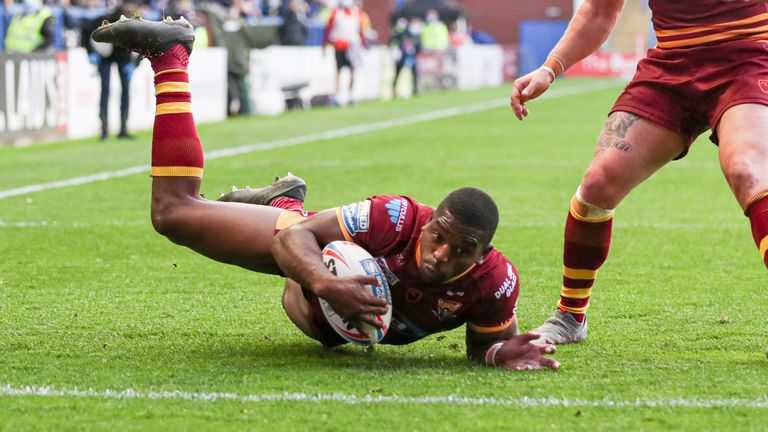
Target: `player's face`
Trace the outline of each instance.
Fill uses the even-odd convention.
[[[488,248],[487,243],[483,245],[481,231],[461,225],[448,211],[444,211],[440,214],[436,214],[431,221],[422,228],[423,232],[421,239],[419,272],[425,281],[431,283],[442,283],[462,274],[474,264],[481,261]]]

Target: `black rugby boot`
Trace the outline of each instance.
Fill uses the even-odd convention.
[[[104,22],[99,28],[92,32],[92,36],[95,41],[110,43],[138,53],[150,59],[156,58],[178,44],[182,44],[190,55],[194,40],[194,33],[192,25],[183,17],[175,21],[170,16],[161,21],[149,21],[138,17],[128,18],[121,16],[119,20],[113,23]]]
[[[219,197],[217,201],[249,203],[248,204],[268,205],[275,199],[281,197],[288,197],[296,199],[303,203],[305,199],[307,187],[305,181],[289,172],[287,175],[281,178],[277,177],[271,185],[265,187],[254,189],[249,188],[239,189],[233,186],[232,191]]]

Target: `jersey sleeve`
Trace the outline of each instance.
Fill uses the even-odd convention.
[[[474,331],[480,333],[495,333],[504,330],[516,322],[516,317],[520,283],[519,277],[516,269],[505,257],[492,271],[486,274],[478,280],[478,291],[481,297],[468,315],[467,324]]]
[[[378,195],[363,201],[346,205],[336,209],[338,222],[346,240],[358,244],[374,256],[383,256],[395,248],[401,247],[408,242],[414,229],[418,229],[416,222],[417,209],[413,201],[405,197],[389,195]]]

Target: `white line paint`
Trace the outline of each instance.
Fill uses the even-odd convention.
[[[10,385],[0,386],[0,396],[19,397],[27,396],[77,398],[118,399],[161,400],[183,400],[208,402],[223,401],[248,402],[309,402],[313,403],[336,402],[348,404],[379,404],[383,403],[417,405],[449,405],[545,407],[585,407],[620,408],[768,408],[768,396],[753,400],[745,399],[688,399],[684,398],[662,399],[639,399],[629,400],[562,398],[551,397],[545,398],[520,397],[510,398],[447,396],[419,396],[415,397],[403,396],[366,395],[360,396],[337,393],[324,394],[292,393],[257,394],[217,393],[197,393],[178,390],[170,391],[144,391],[132,389],[119,390],[71,389],[60,389],[44,386],[34,386],[14,387]]]
[[[205,154],[205,160],[211,160],[272,149],[328,140],[376,131],[468,114],[480,112],[508,105],[509,99],[495,100],[439,110],[402,118],[360,125],[319,133],[213,151]],[[63,180],[36,184],[0,191],[0,199],[24,195],[53,189],[80,185],[143,173],[150,171],[150,165],[141,165],[132,167]],[[608,81],[551,90],[539,99],[544,100],[590,92],[615,87],[617,83]],[[510,123],[513,117],[510,113]]]

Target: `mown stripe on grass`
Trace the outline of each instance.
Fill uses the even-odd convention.
[[[205,153],[205,160],[211,160],[267,150],[323,141],[409,125],[495,109],[510,104],[507,98],[448,108],[401,118],[359,125],[318,133],[267,142],[251,144]],[[139,165],[118,170],[98,173],[69,179],[29,185],[0,191],[0,199],[31,194],[52,189],[75,186],[148,172],[150,171],[150,165]],[[609,81],[600,81],[594,83],[568,87],[560,89],[555,89],[539,98],[543,100],[574,95],[615,87],[617,83]]]
[[[16,387],[9,385],[0,386],[0,396],[13,397],[35,396],[42,397],[159,400],[183,400],[209,402],[224,401],[247,402],[308,402],[313,403],[336,402],[348,404],[378,404],[383,403],[416,405],[481,405],[535,407],[588,407],[613,408],[768,408],[768,395],[755,400],[743,399],[689,399],[685,398],[621,400],[603,399],[594,400],[562,397],[553,397],[541,398],[527,397],[509,398],[448,396],[429,396],[365,395],[359,396],[340,393],[290,393],[264,394],[243,394],[218,392],[206,393],[187,392],[179,390],[171,391],[144,391],[132,389],[117,390],[107,389],[103,390],[87,389],[58,389],[46,386],[32,386]]]

